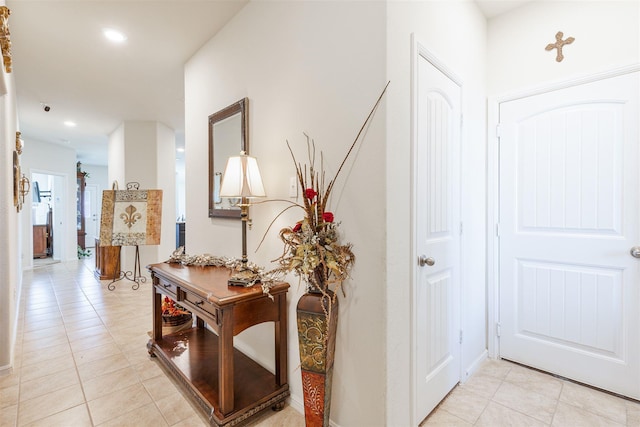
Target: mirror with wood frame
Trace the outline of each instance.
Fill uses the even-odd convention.
[[[220,198],[220,185],[228,157],[236,156],[242,151],[248,152],[248,97],[243,99],[209,116],[208,120],[209,132],[209,217],[241,218],[240,199]]]

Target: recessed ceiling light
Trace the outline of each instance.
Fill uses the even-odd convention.
[[[127,39],[126,35],[119,31],[113,29],[107,28],[103,30],[103,32],[104,36],[109,40],[113,42],[120,43],[121,43],[127,40]]]
[[[71,121],[65,121],[64,124],[65,126],[70,127],[75,127],[78,125],[75,122]]]

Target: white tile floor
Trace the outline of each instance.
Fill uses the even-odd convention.
[[[95,426],[206,426],[206,421],[191,405],[146,350],[151,316],[151,300],[148,282],[135,292],[127,281],[118,282],[116,291],[106,290],[107,281],[99,282],[93,278],[93,259],[48,265],[24,273],[21,313],[19,321],[15,373],[0,377],[0,426],[35,426],[58,427]],[[640,426],[640,404],[619,398],[504,361],[487,361],[477,373],[463,385],[456,387],[422,425],[427,426],[564,426],[568,427],[597,426]],[[268,411],[251,423],[251,427],[304,427],[304,416],[288,406],[281,412]]]
[[[640,426],[640,403],[624,399],[587,387],[505,361],[488,360],[465,384],[456,387],[421,425],[425,427],[446,426],[555,426],[562,427],[621,426],[636,427]]]

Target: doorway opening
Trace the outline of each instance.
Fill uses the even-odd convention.
[[[44,172],[32,172],[31,180],[33,188],[31,198],[32,257],[34,267],[61,261],[65,238],[63,231],[63,215],[64,209],[63,202],[65,198],[65,177]]]

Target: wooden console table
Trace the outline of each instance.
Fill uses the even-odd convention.
[[[230,276],[230,270],[221,267],[201,266],[183,266],[179,264],[158,263],[148,266],[153,282],[153,328],[152,337],[147,346],[151,355],[156,356],[178,381],[209,419],[211,426],[233,426],[241,423],[266,408],[281,409],[290,393],[287,378],[287,316],[286,297],[289,286],[286,282],[278,284],[271,289],[274,301],[264,294],[260,286],[246,287],[228,286],[227,281]],[[275,375],[233,347],[233,337],[247,328],[263,322],[274,322],[275,336]],[[168,296],[193,313],[196,318],[195,328],[162,336],[161,302],[163,295]]]

